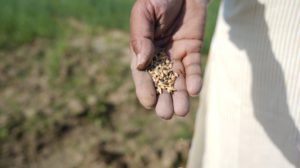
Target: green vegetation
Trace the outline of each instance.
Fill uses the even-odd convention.
[[[92,28],[101,27],[119,29],[128,31],[129,23],[130,10],[134,0],[75,0],[0,0],[0,48],[13,48],[32,41],[37,38],[41,38],[54,39],[63,36],[68,30],[68,25],[66,25],[66,21],[73,19],[78,20],[88,25]],[[211,40],[214,29],[218,6],[219,6],[220,0],[214,0],[210,5],[209,10],[205,41],[203,52],[207,54]]]
[[[218,11],[221,0],[210,0],[212,1],[209,6],[208,11],[207,21],[206,25],[205,34],[204,45],[202,51],[204,54],[208,54],[212,38],[215,28],[215,26],[218,14]]]
[[[178,125],[179,125],[179,129],[175,135],[174,135],[175,137],[173,138],[179,139],[183,139],[188,140],[192,139],[193,133],[191,129],[190,130],[191,126],[190,127],[189,123],[183,122],[179,122]]]
[[[91,26],[103,26],[109,28],[128,30],[128,25],[130,10],[134,0],[79,0],[4,0],[0,0],[0,48],[7,47],[11,48],[25,43],[30,42],[36,38],[42,37],[43,38],[55,38],[61,36],[66,30],[65,23],[66,19],[75,19],[85,23]]]

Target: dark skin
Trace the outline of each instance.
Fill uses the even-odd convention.
[[[207,4],[206,0],[137,0],[132,10],[131,21],[131,41],[130,43],[133,54],[131,68],[136,90],[137,97],[143,106],[148,109],[155,108],[157,115],[164,119],[171,119],[174,114],[182,117],[188,114],[190,106],[190,96],[197,96],[200,92],[202,84],[200,62],[200,51],[203,41]],[[155,53],[163,48],[168,54],[173,63],[173,70],[179,74],[174,86],[176,90],[173,94],[165,93],[157,96],[151,77],[145,70],[151,61]]]

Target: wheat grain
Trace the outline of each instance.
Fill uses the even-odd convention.
[[[162,94],[163,92],[164,91],[168,91],[167,92],[172,94],[172,93],[177,90],[174,87],[175,81],[178,77],[179,75],[173,71],[173,65],[172,63],[167,56],[165,52],[161,52],[157,54],[156,54],[153,59],[150,65],[147,69],[147,71],[150,75],[154,83],[156,91],[158,94]]]

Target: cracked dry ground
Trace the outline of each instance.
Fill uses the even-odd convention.
[[[118,31],[112,31],[98,30],[91,32],[83,28],[77,28],[72,34],[53,42],[39,40],[12,51],[0,51],[0,129],[0,167],[61,168],[87,167],[91,168],[96,167],[126,168],[153,167],[167,168],[184,166],[186,161],[191,139],[197,100],[193,100],[193,110],[186,119],[176,118],[170,121],[163,121],[156,117],[153,111],[147,111],[141,108],[135,96],[129,68],[130,52],[128,48],[128,34]]]

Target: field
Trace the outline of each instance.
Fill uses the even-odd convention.
[[[152,110],[148,111],[141,108],[136,99],[129,69],[130,53],[128,47],[128,26],[130,10],[134,0],[88,0],[84,1],[76,0],[0,0],[0,163],[0,167],[36,167],[41,168],[56,167],[60,168],[85,167],[113,167],[175,167],[184,166],[188,155],[188,151],[192,136],[194,120],[198,99],[193,100],[193,109],[187,118],[181,119],[177,118],[168,122],[158,119]],[[220,1],[215,0],[210,6],[205,42],[203,50],[203,69],[214,29],[218,6]]]

